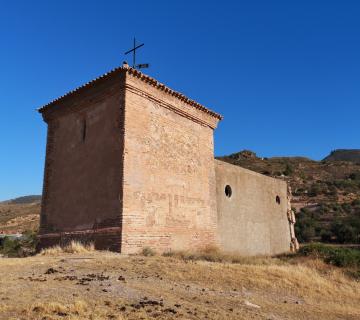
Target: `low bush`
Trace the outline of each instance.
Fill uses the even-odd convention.
[[[321,238],[321,241],[324,242],[331,242],[332,240],[332,235],[331,231],[327,230],[321,230],[320,234]]]
[[[294,172],[294,170],[292,166],[290,165],[292,164],[287,163],[284,171],[283,172],[284,175],[287,176],[291,176]]]
[[[349,179],[357,181],[360,181],[360,172],[355,172],[349,175]]]
[[[295,229],[298,240],[302,243],[310,242],[320,237],[322,242],[330,242],[346,244],[355,244],[360,243],[360,206],[357,206],[358,202],[354,200],[351,202],[339,203],[335,202],[325,203],[319,203],[318,206],[310,209],[302,208],[296,215],[296,220]]]
[[[316,234],[316,229],[318,229],[319,228],[318,221],[314,215],[314,213],[303,207],[297,215],[297,222],[295,225],[295,231],[299,241],[302,242],[307,242],[311,240]]]
[[[0,253],[7,257],[24,257],[29,256],[35,254],[35,250],[37,242],[37,237],[36,232],[32,231],[25,231],[20,238],[5,237],[0,248]]]
[[[9,237],[5,237],[2,244],[1,251],[2,254],[7,257],[20,257],[24,256],[23,253],[23,251],[19,239],[13,239]]]
[[[347,267],[356,268],[360,270],[360,250],[331,246],[326,245],[318,243],[309,244],[304,246],[299,249],[298,255],[309,256],[313,256],[321,259],[325,261],[326,263],[340,267]]]
[[[336,180],[333,182],[335,186],[339,189],[344,190],[342,191],[354,192],[356,193],[360,185],[360,181],[358,180],[353,180],[343,179],[341,180]]]
[[[346,221],[334,221],[331,226],[331,230],[334,235],[335,235],[338,242],[339,243],[357,243],[359,239],[359,231],[356,226]]]

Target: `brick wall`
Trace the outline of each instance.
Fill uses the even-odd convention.
[[[193,249],[216,244],[226,251],[235,251],[244,255],[263,254],[273,254],[289,250],[291,238],[295,239],[288,194],[285,182],[267,177],[238,167],[214,160],[213,132],[220,117],[135,70],[126,68],[116,70],[55,101],[41,111],[48,126],[48,132],[40,229],[40,248],[57,244],[65,244],[72,240],[95,243],[96,249],[107,249],[129,253],[137,252],[145,247],[151,247],[159,251]],[[226,185],[232,186],[232,194],[229,198],[223,193]],[[276,202],[276,195],[280,198],[280,203]]]
[[[92,240],[98,248],[110,248],[120,250],[121,236],[122,180],[124,96],[123,80],[120,75],[115,75],[88,89],[63,101],[42,114],[48,125],[48,138],[47,142],[43,197],[40,227],[40,247],[47,246],[72,239]],[[110,245],[106,238],[106,234],[115,241]]]
[[[198,110],[128,74],[126,78],[125,109],[125,137],[124,170],[123,228],[122,251],[126,253],[135,252],[146,246],[152,247],[159,251],[194,248],[216,243],[216,222],[215,177],[213,155],[213,132],[218,120],[202,111]]]

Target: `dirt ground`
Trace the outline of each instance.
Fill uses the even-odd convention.
[[[0,319],[40,319],[44,320],[57,319],[266,319],[273,320],[296,319],[360,319],[360,283],[345,276],[341,270],[327,266],[317,260],[305,263],[292,264],[274,259],[238,264],[203,262],[205,261],[187,262],[175,257],[161,257],[127,256],[106,252],[91,252],[84,254],[63,254],[56,256],[38,256],[26,258],[0,258]]]

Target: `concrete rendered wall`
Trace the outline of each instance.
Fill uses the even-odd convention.
[[[53,107],[42,115],[48,124],[48,134],[40,234],[40,248],[76,238],[83,240],[95,241],[96,248],[109,248],[120,251],[121,235],[121,209],[122,191],[123,113],[124,107],[122,83],[119,77],[111,77],[98,84],[93,88],[87,88],[82,92],[64,101],[58,106]]]
[[[213,132],[218,120],[211,116],[150,85],[131,75],[126,75],[126,82],[124,175],[123,232],[122,253],[136,252],[147,245],[159,251],[195,248],[216,243],[216,223],[215,176],[213,156]]]
[[[287,215],[288,204],[287,199],[287,185],[284,181],[259,174],[252,171],[217,160],[215,160],[218,225],[218,233],[221,248],[226,251],[239,253],[245,255],[271,255],[289,251],[290,249],[290,233]],[[225,188],[228,184],[231,188],[232,192],[231,197],[226,196]],[[276,202],[277,195],[280,200],[280,204]]]

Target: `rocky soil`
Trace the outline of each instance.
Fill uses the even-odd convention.
[[[360,284],[343,275],[340,269],[325,265],[318,261],[295,263],[290,264],[277,259],[249,260],[245,264],[213,263],[200,261],[187,262],[177,258],[157,256],[153,257],[127,256],[105,252],[95,252],[87,254],[64,254],[57,256],[38,256],[20,259],[0,259],[0,319],[180,319],[270,319],[274,320],[287,319],[360,319]]]

